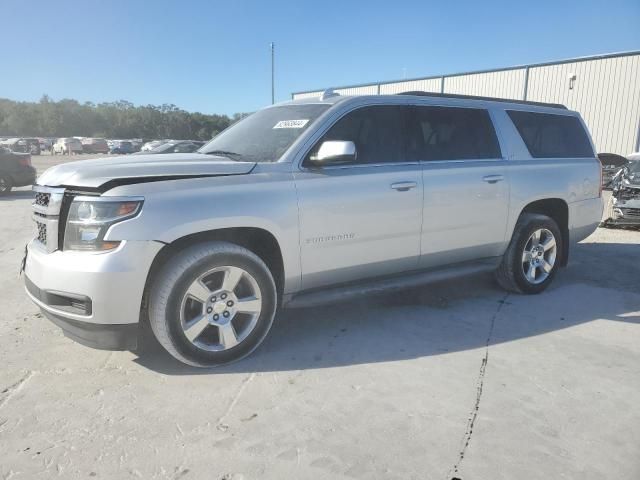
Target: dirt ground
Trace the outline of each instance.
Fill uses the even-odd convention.
[[[0,199],[0,450],[0,479],[14,478],[275,479],[566,479],[640,478],[640,231],[601,229],[573,249],[570,262],[547,292],[536,296],[506,295],[487,275],[343,304],[283,312],[266,342],[251,358],[219,370],[197,370],[180,365],[150,339],[139,353],[94,351],[68,340],[25,296],[18,270],[25,244],[32,236],[29,189],[19,189]],[[61,158],[33,157],[40,171]]]

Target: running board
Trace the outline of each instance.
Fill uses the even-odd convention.
[[[435,283],[462,277],[495,271],[502,258],[498,257],[480,261],[466,262],[438,269],[408,273],[392,277],[386,277],[370,281],[346,284],[336,287],[331,287],[320,290],[314,290],[286,296],[283,299],[283,307],[290,308],[312,307],[332,302],[343,302],[357,297],[400,289]]]

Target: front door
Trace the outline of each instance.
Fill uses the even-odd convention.
[[[302,268],[302,288],[307,289],[415,269],[419,261],[422,215],[422,174],[419,162],[407,162],[405,156],[405,106],[386,105],[362,107],[346,114],[334,124],[311,151],[310,157],[324,140],[354,141],[357,152],[356,160],[348,164],[313,167],[304,162],[301,171],[294,173],[299,202],[301,264]]]

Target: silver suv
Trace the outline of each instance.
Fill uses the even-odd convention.
[[[68,163],[48,169],[38,180],[33,208],[38,237],[29,243],[25,267],[26,292],[48,318],[61,327],[67,336],[98,349],[135,349],[141,324],[148,321],[160,344],[178,360],[194,366],[215,366],[248,356],[267,336],[279,307],[334,301],[355,294],[495,269],[498,283],[508,290],[529,294],[542,292],[568,260],[570,245],[592,234],[602,217],[601,168],[581,116],[559,105],[411,92],[403,95],[346,97],[327,92],[318,98],[288,102],[260,110],[227,129],[195,153],[126,157]]]

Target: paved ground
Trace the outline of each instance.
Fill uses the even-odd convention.
[[[99,352],[73,343],[38,313],[23,293],[17,269],[24,245],[31,235],[29,215],[30,191],[22,189],[0,200],[0,302],[0,478],[62,478],[325,479],[550,479],[640,478],[640,231],[600,230],[574,249],[570,267],[562,271],[550,291],[534,297],[506,295],[486,276],[328,308],[293,310],[283,314],[266,343],[248,360],[214,372],[183,368],[150,340],[140,354]],[[52,163],[47,157],[35,158],[38,167]]]

